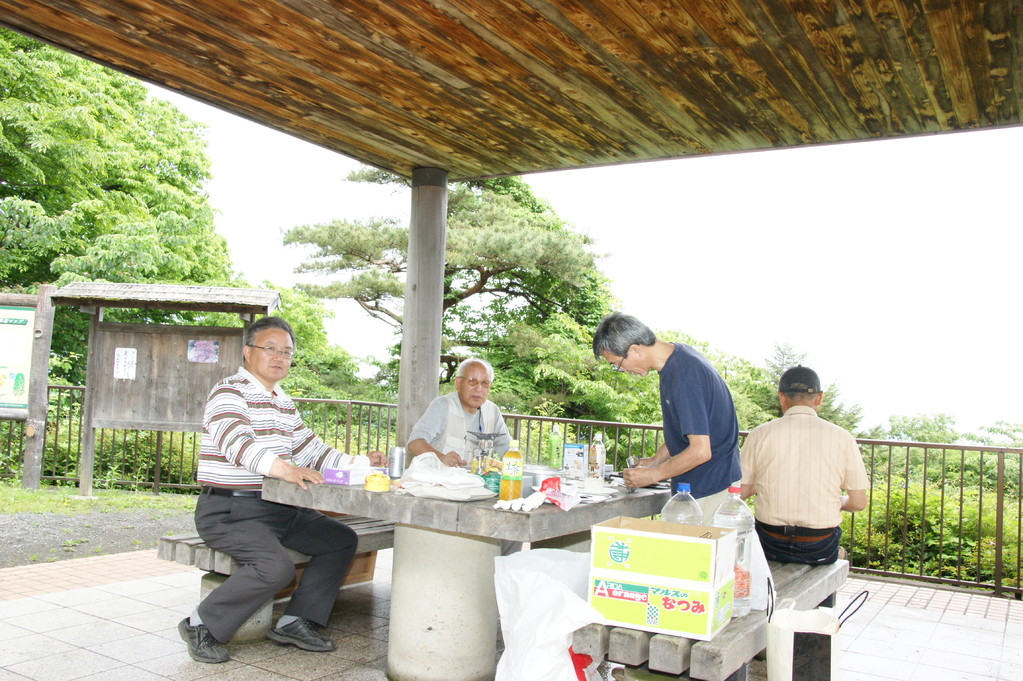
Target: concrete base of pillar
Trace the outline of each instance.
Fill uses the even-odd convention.
[[[500,554],[500,541],[453,533],[395,525],[391,592],[390,628],[388,650],[388,677],[395,681],[493,681],[496,671],[496,643],[498,616],[494,584],[494,558]]]
[[[267,633],[271,627],[273,611],[273,601],[269,600],[244,622],[229,642],[234,643],[260,641],[265,639]],[[211,592],[226,580],[227,576],[214,573],[207,573],[201,578],[200,591],[200,600],[204,599]]]

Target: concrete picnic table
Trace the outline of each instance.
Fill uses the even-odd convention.
[[[500,554],[501,540],[529,542],[532,548],[564,548],[587,551],[590,526],[618,516],[645,517],[658,513],[670,494],[666,488],[645,488],[628,494],[623,491],[605,499],[564,511],[548,503],[528,513],[493,509],[495,499],[467,502],[422,498],[392,492],[369,492],[357,486],[312,485],[306,490],[281,480],[266,478],[263,487],[264,500],[386,520],[395,522],[387,672],[393,681],[486,681],[494,678],[496,667],[497,606],[494,585],[494,558]]]

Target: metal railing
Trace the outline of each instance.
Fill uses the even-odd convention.
[[[855,573],[905,577],[926,582],[984,588],[999,594],[1023,595],[1020,566],[1023,561],[1023,532],[1020,520],[1023,515],[1023,449],[860,439],[859,443],[871,482],[866,511],[844,515],[843,540]],[[199,434],[97,429],[94,480],[96,487],[125,487],[155,491],[194,491]],[[589,442],[597,432],[602,433],[610,463],[619,471],[628,455],[651,456],[663,441],[662,426],[509,414],[504,415],[509,429],[518,440],[526,463],[560,468],[560,443]],[[329,445],[352,454],[385,451],[396,442],[396,405],[345,400],[295,399],[306,423]],[[83,387],[51,386],[41,480],[67,484],[77,483],[81,448],[81,416]],[[23,423],[0,421],[0,478],[19,476],[24,444]]]

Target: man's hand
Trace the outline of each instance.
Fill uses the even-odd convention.
[[[273,474],[274,478],[278,478],[289,483],[294,483],[304,490],[310,489],[306,485],[307,481],[315,485],[320,485],[323,481],[323,473],[313,468],[306,468],[302,466],[294,466],[277,459],[273,464],[280,463],[282,467],[278,470],[280,474]],[[277,472],[271,468],[270,474]]]
[[[375,467],[387,467],[387,457],[383,452],[377,451],[371,451],[368,455],[371,465]]]
[[[466,465],[466,463],[455,451],[450,451],[447,453],[439,456],[440,460],[446,465],[450,467],[458,467]]]
[[[663,478],[657,468],[650,466],[656,466],[656,464],[649,464],[646,466],[642,466],[642,461],[650,461],[650,459],[643,459],[636,468],[627,469],[622,472],[623,479],[627,487],[637,488],[646,487],[660,482]]]

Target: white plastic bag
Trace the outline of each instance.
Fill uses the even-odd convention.
[[[840,679],[838,634],[840,623],[834,608],[819,608],[802,611],[794,609],[794,601],[787,599],[780,602],[770,617],[767,626],[767,661],[768,681],[836,681]]]
[[[602,621],[601,616],[589,606],[585,598],[589,566],[589,554],[563,550],[537,549],[495,558],[495,586],[505,648],[497,666],[495,681],[576,681],[577,677],[568,651],[575,630],[592,622]]]
[[[751,575],[750,598],[751,610],[766,610],[768,606],[768,595],[769,591],[773,592],[774,586],[773,578],[765,554],[755,531],[751,538]]]
[[[433,452],[427,452],[414,457],[399,481],[396,493],[407,493],[417,496],[462,501],[478,500],[497,496],[494,492],[487,490],[482,479],[478,476],[469,473],[466,469],[446,466]]]

